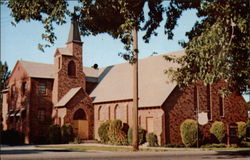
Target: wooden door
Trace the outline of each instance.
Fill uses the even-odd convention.
[[[148,133],[154,132],[154,124],[153,119],[154,121],[153,117],[146,117],[146,128]]]

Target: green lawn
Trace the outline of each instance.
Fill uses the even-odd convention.
[[[73,151],[85,152],[88,151],[101,151],[120,152],[132,152],[133,150],[133,148],[132,147],[122,146],[103,146],[85,145],[41,145],[35,147],[42,148],[50,148],[65,149]],[[156,147],[153,147],[149,148],[140,148],[140,151],[152,151],[156,152],[169,151],[181,150],[190,151],[188,150],[192,151],[199,150],[199,151],[206,150],[212,150],[216,151],[223,150],[249,150],[250,148],[165,148],[161,147],[161,148]]]
[[[74,151],[85,151],[92,150],[99,151],[103,151],[120,152],[132,152],[133,150],[133,148],[131,147],[113,146],[96,146],[88,145],[90,146],[78,145],[51,145],[45,146],[47,145],[43,145],[41,146],[37,146],[35,147],[44,148],[59,148],[66,149]],[[141,148],[140,151],[166,151],[169,149],[150,148]]]

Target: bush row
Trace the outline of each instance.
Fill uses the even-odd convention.
[[[187,119],[181,124],[180,128],[181,136],[183,144],[187,147],[191,147],[195,145],[197,143],[197,139],[198,125],[196,121],[191,119]],[[239,144],[240,144],[248,140],[250,136],[250,121],[246,122],[248,123],[242,122],[236,122],[238,129],[237,127],[238,132],[237,135],[239,140]],[[217,140],[221,143],[222,143],[225,137],[226,133],[226,131],[225,126],[223,122],[215,121],[212,125],[210,129],[210,133],[215,136]]]
[[[131,128],[128,129],[127,125],[121,122],[123,121],[120,120],[108,120],[100,125],[98,129],[98,133],[100,140],[101,143],[108,144],[125,145],[130,144],[128,145],[132,145],[133,137],[133,129]],[[139,143],[140,145],[146,142],[147,141],[150,147],[151,146],[157,146],[157,137],[154,133],[150,133],[146,134],[146,131],[143,129],[139,127],[138,129],[138,133]]]
[[[23,145],[24,143],[24,134],[17,131],[13,129],[9,129],[11,130],[1,131],[0,136],[0,144],[13,145]]]
[[[51,125],[49,128],[49,134],[48,139],[49,137],[49,143],[53,144],[68,143],[72,141],[73,141],[74,137],[73,131],[73,127],[69,124],[65,124],[61,127],[58,125]]]

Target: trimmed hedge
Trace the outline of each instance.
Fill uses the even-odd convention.
[[[61,128],[61,142],[64,143],[68,143],[73,141],[74,139],[73,126],[72,128],[71,124],[64,124]]]
[[[246,124],[247,129],[246,130],[246,135],[247,141],[250,141],[250,120],[248,120]]]
[[[105,143],[105,144],[109,142],[108,132],[110,123],[112,121],[107,121],[103,123],[102,123],[98,129],[98,134],[100,138],[101,143]]]
[[[210,129],[210,133],[214,135],[221,144],[226,134],[225,132],[226,132],[224,123],[223,122],[215,121],[212,125]]]
[[[154,133],[147,133],[146,138],[147,141],[149,146],[152,147],[158,146],[157,137]]]
[[[123,130],[123,124],[121,120],[113,120],[111,121],[107,121],[101,124],[99,128],[98,129],[98,134],[100,138],[101,142],[102,143],[106,143],[120,145],[126,145],[127,143],[127,136]]]
[[[139,126],[138,130],[139,145],[140,145],[146,142],[146,131],[140,127]],[[128,144],[132,145],[133,139],[133,128],[129,128],[128,133]]]
[[[61,130],[59,125],[58,125],[52,124],[54,125],[50,125],[49,130],[49,142],[52,144],[60,144],[61,142]]]
[[[11,130],[1,131],[0,134],[1,144],[12,145],[23,145],[24,143],[24,134],[17,131],[13,129],[9,129]]]
[[[110,144],[125,145],[127,144],[127,139],[126,134],[123,132],[122,127],[123,129],[123,124],[121,120],[114,120],[110,122],[108,133],[109,141]]]
[[[197,141],[197,138],[198,126],[196,121],[191,119],[189,119],[185,120],[181,125],[180,128],[181,136],[183,144],[187,147],[191,147],[195,145]]]
[[[241,142],[246,136],[246,133],[247,127],[246,123],[241,121],[242,122],[236,122],[236,123],[238,127],[238,137]]]

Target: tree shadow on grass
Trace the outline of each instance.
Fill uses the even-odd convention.
[[[1,150],[1,155],[20,154],[38,154],[44,152],[86,152],[86,150],[81,150],[65,149],[38,149],[40,150],[36,149],[14,149],[12,150]]]

